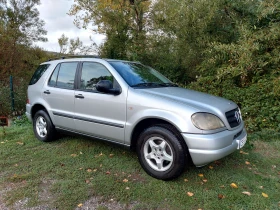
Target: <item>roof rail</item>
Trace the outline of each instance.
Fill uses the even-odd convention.
[[[64,59],[71,58],[101,58],[100,56],[96,55],[64,55],[60,57],[50,58],[48,61]]]

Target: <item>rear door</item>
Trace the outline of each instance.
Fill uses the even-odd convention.
[[[63,128],[69,130],[75,130],[74,117],[74,83],[77,69],[78,65],[78,62],[64,62],[57,65],[50,78],[47,84],[44,88],[43,93],[45,101],[48,103],[50,112],[53,118],[53,122],[56,127]]]
[[[112,81],[115,88],[120,86],[108,69],[102,64],[95,62],[82,62],[79,78],[79,86],[75,93],[75,124],[77,129],[83,133],[101,138],[105,138],[122,143],[124,142],[124,131],[126,115],[126,95],[122,93],[116,96],[111,94],[107,94],[98,92],[95,87],[97,83],[101,80],[108,80]]]

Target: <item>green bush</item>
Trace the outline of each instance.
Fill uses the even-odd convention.
[[[14,78],[13,83],[14,103],[14,111],[12,107],[11,90],[10,92],[9,78],[7,78],[6,81],[0,81],[0,116],[9,116],[13,115],[15,116],[22,115],[25,111],[25,107],[27,96],[27,91],[28,81],[26,81],[22,78]]]

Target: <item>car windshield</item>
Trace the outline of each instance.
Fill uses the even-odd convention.
[[[165,77],[155,70],[150,67],[144,65],[140,63],[131,62],[117,61],[110,61],[109,63],[111,64],[122,77],[131,87],[140,88],[145,88],[162,87],[173,86],[177,86],[177,85],[173,83]]]

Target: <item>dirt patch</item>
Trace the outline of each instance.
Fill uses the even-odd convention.
[[[51,202],[53,198],[52,195],[49,190],[50,186],[55,182],[51,180],[43,180],[39,187],[40,188],[39,195],[39,201],[43,204],[35,207],[26,207],[27,204],[29,200],[29,198],[25,198],[17,201],[11,206],[7,207],[4,201],[4,197],[2,197],[8,194],[11,190],[22,187],[26,184],[26,181],[19,182],[14,183],[10,183],[4,186],[0,186],[0,209],[3,210],[19,209],[24,210],[43,210],[47,209],[51,210],[51,209],[48,203],[52,203]]]
[[[80,206],[75,209],[78,210],[87,210],[91,209],[110,210],[130,210],[134,208],[137,204],[137,202],[128,204],[122,204],[118,202],[113,199],[111,199],[107,201],[102,198],[104,197],[98,196],[97,197],[93,197],[84,203],[79,205]]]

